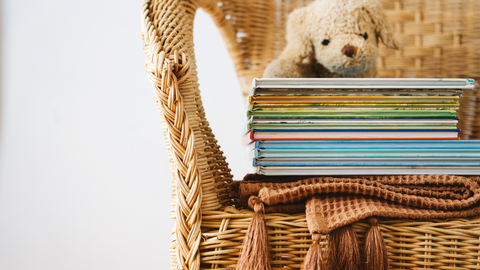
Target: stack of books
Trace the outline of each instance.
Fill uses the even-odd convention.
[[[250,107],[248,111],[250,139],[255,142],[253,165],[257,167],[257,173],[268,175],[385,174],[480,174],[480,141],[459,141],[456,112],[459,107],[459,98],[464,90],[472,89],[474,81],[469,79],[254,79],[249,99]]]

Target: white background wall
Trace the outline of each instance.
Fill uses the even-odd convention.
[[[78,1],[50,0],[3,0],[1,14],[0,154],[0,270],[129,269],[169,269],[168,251],[173,223],[169,218],[170,210],[171,174],[158,115],[153,102],[153,93],[144,70],[145,57],[141,48],[139,9],[141,1],[88,0]],[[195,39],[200,81],[208,118],[233,170],[237,180],[250,168],[240,144],[242,128],[245,122],[245,112],[239,86],[232,63],[219,34],[210,18],[200,9],[195,22]]]

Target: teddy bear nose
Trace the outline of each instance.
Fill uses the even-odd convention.
[[[357,49],[358,48],[350,45],[347,45],[343,47],[342,52],[342,53],[348,57],[353,57],[356,53]]]

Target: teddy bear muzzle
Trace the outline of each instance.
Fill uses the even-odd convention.
[[[358,47],[356,46],[347,45],[343,47],[342,52],[345,56],[350,57],[352,57],[357,53]]]

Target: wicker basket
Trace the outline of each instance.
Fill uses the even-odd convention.
[[[232,269],[237,262],[242,239],[254,212],[247,210],[238,210],[229,205],[230,200],[226,188],[233,178],[205,117],[199,90],[193,46],[193,21],[196,9],[201,7],[209,13],[221,31],[236,67],[245,94],[253,77],[260,77],[266,65],[279,54],[285,45],[284,28],[288,13],[296,7],[307,5],[309,1],[249,0],[200,0],[196,1],[166,0],[145,0],[142,9],[142,34],[146,56],[146,71],[154,87],[156,103],[160,113],[173,173],[173,194],[172,213],[176,220],[171,251],[171,269]],[[385,77],[461,77],[480,78],[480,0],[452,1],[390,1],[382,0],[403,46],[400,51],[390,51],[382,48],[378,63],[379,75]],[[406,269],[424,268],[437,269],[480,269],[480,217],[468,219],[436,220],[417,220],[383,219],[380,225],[387,243],[391,268]],[[310,236],[306,226],[305,215],[266,214],[265,218],[269,229],[273,268],[288,268],[299,269],[310,244]],[[479,138],[480,122],[474,118],[479,113],[475,110],[476,98],[474,92],[469,92],[462,98],[461,123],[463,138]],[[359,222],[354,225],[361,238],[368,227],[367,223]]]

